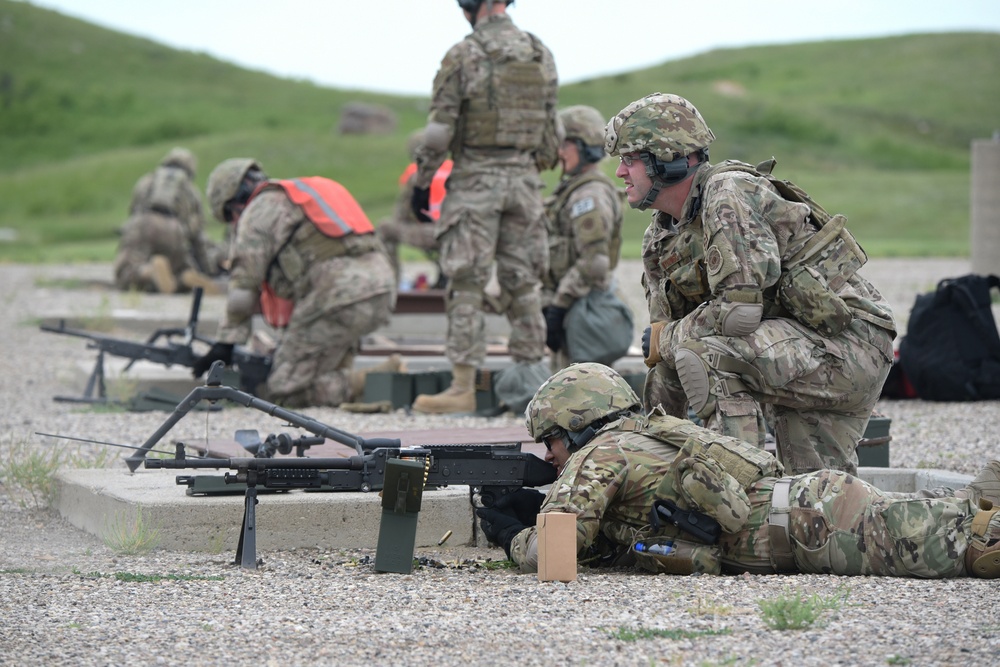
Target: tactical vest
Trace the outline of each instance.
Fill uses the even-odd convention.
[[[573,192],[585,184],[597,181],[608,184],[616,194],[625,195],[598,169],[593,169],[583,173],[577,180],[568,182],[565,188],[557,190],[552,197],[545,201],[545,210],[547,218],[554,223],[558,222],[559,216]],[[576,261],[575,251],[571,243],[563,258],[550,257],[549,281],[556,285],[569,270]],[[615,268],[620,257],[621,241],[621,224],[613,227],[609,244],[610,271]],[[555,236],[559,229],[554,230],[550,227],[550,239]]]
[[[296,179],[264,182],[256,188],[247,203],[266,189],[281,188],[292,202],[302,210],[306,220],[293,227],[289,235],[280,246],[269,266],[261,293],[261,312],[268,324],[278,328],[287,326],[293,307],[293,301],[279,296],[270,284],[273,279],[272,271],[279,270],[286,283],[295,284],[314,263],[340,256],[358,256],[374,251],[380,247],[369,219],[351,194],[340,183],[321,177],[307,177]]]
[[[531,40],[530,58],[526,59],[520,44],[508,41],[506,35],[494,35],[476,30],[471,36],[482,48],[487,57],[484,61],[488,81],[486,94],[463,99],[459,119],[459,126],[452,148],[452,154],[459,154],[461,146],[511,148],[529,151],[537,148],[541,145],[548,115],[546,108],[547,91],[549,86],[542,61],[544,53],[538,39],[529,33],[525,33]]]
[[[648,416],[627,417],[616,424],[618,430],[639,432],[678,449],[677,458],[700,455],[715,460],[721,468],[735,478],[744,490],[763,477],[783,477],[783,466],[775,457],[763,450],[737,439],[720,435],[698,426],[689,421],[667,415],[658,407]]]
[[[446,195],[446,183],[453,167],[453,161],[447,158],[437,170],[433,177],[430,187],[430,207],[429,211],[431,219],[435,221],[440,218],[443,201]],[[410,163],[399,179],[400,186],[405,186],[413,175],[417,172],[417,167],[416,163]]]
[[[174,167],[158,167],[153,173],[146,203],[150,210],[169,216],[178,216],[178,203],[182,197],[183,188],[187,180],[187,173],[182,169]]]

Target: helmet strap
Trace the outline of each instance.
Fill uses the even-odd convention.
[[[688,156],[683,156],[669,162],[662,162],[654,155],[648,152],[642,152],[640,157],[645,165],[645,171],[651,182],[651,186],[645,197],[634,207],[640,210],[647,210],[655,200],[662,188],[674,185],[683,181],[701,166],[703,159],[699,159],[694,165],[688,165]]]

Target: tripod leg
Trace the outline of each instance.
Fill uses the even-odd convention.
[[[243,525],[235,558],[234,563],[246,569],[257,569],[256,552],[256,526],[255,507],[258,502],[256,487],[248,486],[245,495],[245,505]]]

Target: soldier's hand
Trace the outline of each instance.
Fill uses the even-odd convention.
[[[567,312],[566,308],[551,305],[543,308],[543,313],[546,323],[546,345],[554,352],[558,352],[562,347],[564,339],[564,330],[563,323]]]
[[[430,210],[430,188],[417,188],[415,187],[411,196],[411,209],[419,221],[428,223],[433,221],[429,214]]]
[[[517,519],[504,511],[490,508],[479,508],[475,511],[480,520],[480,526],[484,534],[492,543],[503,547],[508,558],[510,558],[511,543],[517,534],[527,527]]]
[[[232,343],[224,343],[216,342],[205,355],[197,359],[192,366],[192,376],[197,379],[210,369],[211,365],[216,361],[222,361],[227,365],[231,365],[234,347]]]
[[[662,322],[655,322],[645,329],[642,338],[642,349],[644,357],[644,363],[651,368],[661,361],[662,357],[660,351],[660,338],[663,330],[669,323],[660,321]]]
[[[522,488],[501,498],[495,503],[495,508],[508,514],[512,513],[521,523],[527,526],[536,526],[537,517],[546,495],[534,489]]]

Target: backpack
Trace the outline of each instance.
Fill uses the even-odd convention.
[[[960,277],[941,280],[934,292],[918,295],[911,312],[906,334],[900,342],[899,359],[901,369],[921,399],[936,401],[971,401],[1000,399],[1000,340],[991,307],[991,288],[1000,288],[1000,276],[970,274]]]

